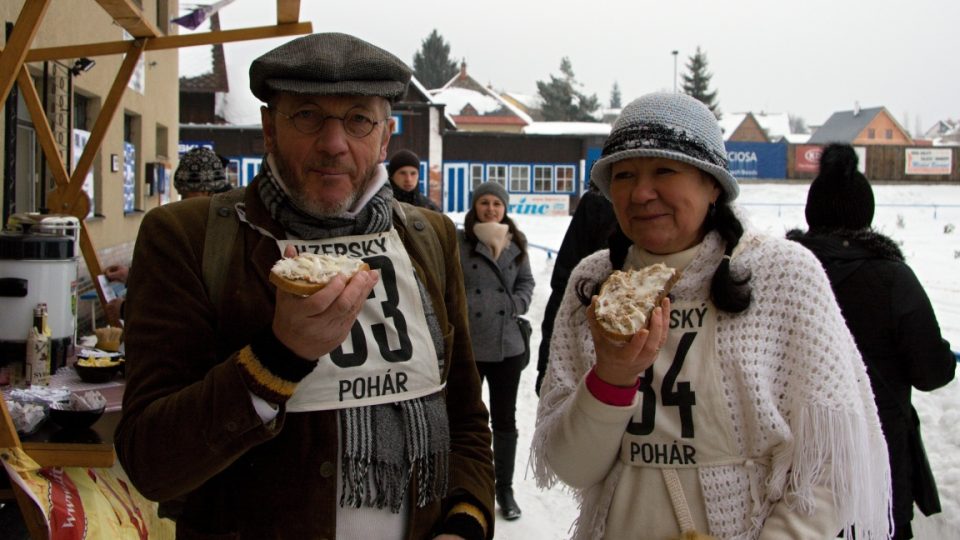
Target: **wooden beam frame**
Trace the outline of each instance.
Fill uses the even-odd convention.
[[[146,19],[143,15],[142,9],[130,0],[96,0],[97,3],[122,27],[135,38],[154,38],[161,35],[159,29]]]
[[[55,212],[75,215],[83,209],[76,206],[78,195],[81,191],[84,179],[91,169],[94,157],[99,151],[111,122],[119,106],[130,79],[143,52],[143,40],[139,39],[132,42],[110,89],[104,100],[96,121],[91,131],[90,137],[65,189],[58,189],[50,194],[48,201],[49,208]],[[85,209],[78,217],[84,217],[86,213]]]
[[[165,36],[147,40],[144,46],[144,51],[162,50],[185,47],[218,44],[233,42],[307,34],[312,32],[312,22],[268,26],[173,36]],[[91,57],[125,53],[129,49],[130,40],[32,49],[26,56],[26,62],[36,62],[70,58]]]
[[[5,101],[20,70],[28,53],[29,48],[39,28],[40,24],[51,0],[38,0],[33,2],[27,2],[22,8],[9,40],[6,45],[6,54],[0,53],[0,101]]]
[[[95,0],[115,21],[137,39],[131,40],[35,49],[30,48],[51,0],[28,0],[21,9],[16,24],[5,49],[0,49],[0,102],[5,101],[15,81],[19,84],[37,133],[38,140],[56,185],[55,189],[48,194],[48,206],[52,212],[76,216],[80,221],[80,248],[101,305],[106,305],[104,291],[98,277],[103,273],[97,253],[86,227],[85,220],[91,203],[82,186],[104,141],[108,129],[119,107],[130,79],[138,63],[146,50],[158,50],[305,34],[312,33],[312,23],[298,23],[300,0],[277,0],[278,25],[177,36],[160,36],[159,30],[144,18],[142,10],[130,0]],[[124,60],[104,101],[87,142],[73,173],[69,175],[61,157],[39,96],[25,63],[104,55],[125,54]],[[119,321],[111,319],[110,324],[119,325]]]

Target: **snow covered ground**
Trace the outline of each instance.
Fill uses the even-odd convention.
[[[960,203],[960,186],[882,186],[874,186],[877,207],[874,223],[876,228],[901,243],[908,262],[920,279],[932,301],[945,338],[950,341],[954,350],[960,350],[960,229]],[[522,377],[518,403],[518,426],[520,433],[515,492],[524,514],[518,521],[508,522],[498,517],[496,538],[507,540],[554,539],[569,537],[569,527],[578,513],[576,501],[568,492],[559,488],[543,491],[537,488],[531,474],[526,472],[529,443],[534,427],[537,401],[534,391],[536,354],[543,312],[550,293],[549,283],[553,262],[542,250],[531,250],[531,260],[537,284],[528,316],[533,322],[532,346],[534,357]],[[940,489],[943,512],[927,519],[918,512],[914,524],[915,537],[922,540],[960,538],[960,431],[955,428],[960,422],[960,383],[956,381],[932,393],[914,392],[913,402],[920,415],[926,448]],[[769,233],[782,236],[790,228],[806,228],[803,211],[808,185],[752,184],[742,186],[739,201],[744,206],[753,224]],[[531,243],[558,249],[570,218],[512,216]],[[462,224],[462,213],[450,216]]]

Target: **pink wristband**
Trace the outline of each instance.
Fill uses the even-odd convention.
[[[639,377],[633,387],[624,387],[611,384],[604,381],[597,376],[594,368],[590,370],[586,378],[585,383],[587,388],[594,397],[605,404],[613,406],[628,406],[632,404],[640,385]]]

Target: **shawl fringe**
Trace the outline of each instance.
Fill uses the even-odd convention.
[[[781,498],[790,506],[808,514],[814,511],[813,487],[818,484],[830,487],[833,493],[833,501],[846,538],[852,538],[854,528],[858,539],[888,539],[892,533],[891,480],[887,453],[876,450],[885,448],[883,434],[857,415],[824,407],[807,405],[798,409],[793,442],[774,455],[774,464],[767,486],[770,499]]]

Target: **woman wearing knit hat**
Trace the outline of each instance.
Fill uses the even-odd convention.
[[[520,517],[521,511],[514,497],[512,484],[518,435],[516,424],[516,402],[521,372],[529,361],[529,344],[521,332],[518,317],[527,312],[535,285],[528,256],[526,239],[507,214],[509,196],[503,186],[492,181],[476,186],[472,195],[472,204],[464,219],[464,229],[458,232],[460,243],[460,255],[469,310],[470,332],[477,368],[482,381],[487,380],[489,391],[489,406],[493,436],[496,500],[506,520],[514,520]]]
[[[203,147],[196,147],[185,153],[180,159],[179,165],[174,175],[174,185],[183,199],[210,195],[233,189],[226,175],[227,160],[210,149]]]
[[[574,270],[557,316],[551,343],[551,361],[543,382],[531,458],[538,483],[546,488],[560,481],[575,489],[582,502],[573,537],[586,539],[763,538],[828,538],[855,528],[857,538],[886,538],[889,531],[890,481],[885,445],[865,369],[818,260],[800,246],[753,230],[733,203],[740,190],[727,165],[727,156],[716,117],[703,104],[684,94],[658,93],[641,97],[623,108],[591,173],[591,181],[611,200],[618,224],[607,249],[585,258]],[[660,262],[682,272],[670,295],[654,312],[649,325],[623,344],[606,338],[594,314],[595,294],[613,270],[636,269]]]
[[[851,145],[834,144],[826,147],[821,157],[819,174],[810,186],[805,212],[809,231],[792,230],[786,236],[811,250],[824,266],[847,324],[854,336],[867,367],[889,453],[893,492],[894,539],[912,539],[913,502],[926,516],[940,511],[936,485],[926,459],[917,415],[911,404],[911,388],[928,391],[944,386],[954,379],[956,363],[948,343],[942,337],[936,317],[926,294],[895,241],[871,228],[874,211],[874,197],[869,181],[857,170],[858,158]]]
[[[395,197],[398,201],[405,202],[417,206],[440,212],[440,208],[431,200],[419,191],[419,180],[420,160],[416,154],[408,150],[401,150],[391,156],[387,169]]]

